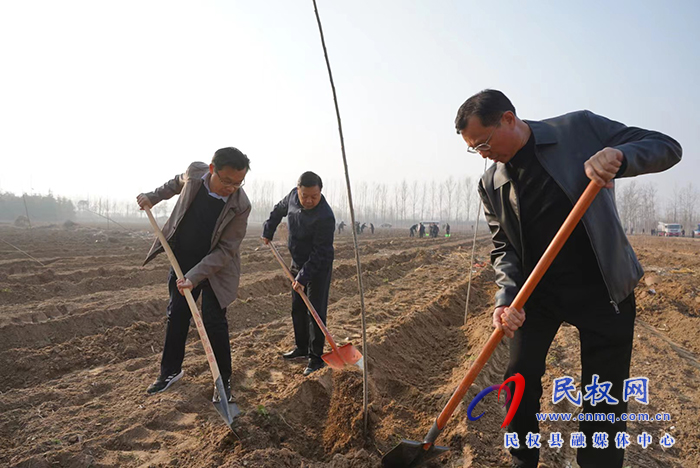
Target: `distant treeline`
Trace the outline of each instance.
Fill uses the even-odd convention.
[[[14,221],[20,216],[25,216],[28,212],[30,221],[36,220],[41,221],[62,222],[73,218],[75,214],[75,208],[71,200],[63,197],[55,197],[51,194],[47,195],[28,195],[18,196],[14,194],[6,192],[0,192],[0,220],[7,221]]]

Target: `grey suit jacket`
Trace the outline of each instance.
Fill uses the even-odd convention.
[[[526,121],[534,134],[536,146],[535,153],[542,166],[562,189],[574,205],[590,181],[584,173],[584,162],[606,146],[622,150],[625,160],[618,177],[629,177],[666,170],[680,161],[682,153],[681,145],[673,139],[660,133],[624,125],[588,111],[580,111],[541,121]],[[511,304],[525,280],[523,272],[523,243],[521,238],[519,204],[516,190],[504,164],[496,163],[489,167],[479,182],[479,193],[483,201],[485,214],[492,236],[494,247],[491,253],[491,260],[496,272],[496,281],[500,288],[496,295],[496,307]],[[616,209],[614,189],[601,189],[582,219],[609,293],[611,303],[615,306],[631,294],[644,273],[625,234]]]
[[[184,274],[195,286],[207,278],[221,307],[225,308],[236,299],[241,272],[240,245],[246,233],[248,216],[251,210],[251,204],[243,189],[240,188],[230,196],[216,222],[209,252],[200,263]],[[153,205],[179,194],[181,194],[169,218],[161,230],[169,243],[183,217],[203,183],[202,176],[209,171],[209,165],[202,162],[193,162],[184,174],[180,174],[152,192],[146,194]],[[147,256],[144,265],[164,250],[157,237]]]

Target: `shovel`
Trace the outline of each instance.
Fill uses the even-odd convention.
[[[214,406],[229,428],[235,434],[232,425],[234,419],[241,413],[236,403],[227,401],[224,383],[220,373],[216,359],[200,314],[190,289],[184,289],[185,296],[201,340],[219,397],[219,401],[213,401]],[[152,214],[150,208],[144,207],[143,209],[146,213],[152,226],[164,249],[178,279],[184,278],[182,271],[166,239]]]
[[[302,298],[316,323],[325,336],[332,349],[332,351],[321,356],[324,361],[332,368],[340,370],[346,365],[357,365],[362,371],[363,367],[363,355],[350,343],[338,347],[307,296],[303,291],[297,292]],[[272,241],[270,241],[269,245],[275,257],[282,267],[289,279],[294,283],[295,279]]]
[[[422,442],[403,440],[382,458],[382,465],[386,468],[404,468],[415,467],[446,452],[450,448],[434,445],[435,441],[451,416],[505,334],[497,328],[492,334],[454,393],[438,417]],[[602,187],[591,181],[577,202],[510,306],[521,310],[536,286]]]

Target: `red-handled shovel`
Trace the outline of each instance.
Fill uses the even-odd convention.
[[[325,336],[332,349],[332,351],[321,356],[324,361],[332,368],[337,369],[343,369],[345,365],[356,365],[363,370],[363,355],[350,343],[338,347],[331,335],[303,290],[299,293],[306,305],[313,318]],[[273,254],[290,280],[294,283],[295,279],[272,241],[269,244]]]
[[[449,450],[447,447],[434,445],[437,438],[451,416],[501,340],[504,334],[497,328],[492,334],[454,393],[440,414],[422,442],[403,440],[382,458],[382,463],[385,468],[406,468],[415,467],[426,461],[436,457]],[[536,286],[600,190],[602,187],[591,181],[528,278],[510,306],[521,310]]]

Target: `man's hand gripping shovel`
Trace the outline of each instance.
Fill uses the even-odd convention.
[[[495,329],[491,336],[422,442],[403,440],[382,458],[382,465],[386,468],[404,468],[415,467],[446,452],[450,448],[434,445],[437,438],[451,416],[503,337],[504,333],[499,329]],[[602,187],[591,181],[528,278],[511,305],[514,309],[521,310],[534,289]]]
[[[321,356],[324,361],[332,368],[337,369],[343,369],[345,365],[356,365],[363,370],[363,355],[350,343],[338,347],[331,335],[310,301],[307,296],[302,290],[297,293],[299,293],[316,323],[322,331],[331,347],[332,351]],[[272,241],[269,241],[269,245],[273,254],[281,266],[288,278],[294,283],[295,279]]]
[[[237,436],[232,427],[233,420],[241,413],[236,403],[229,403],[226,397],[225,386],[218,367],[214,353],[212,348],[201,317],[190,289],[184,289],[184,293],[201,340],[219,397],[219,401],[214,401],[213,403],[217,411],[231,431]],[[183,273],[169,245],[151,212],[150,207],[143,207],[156,234],[159,239],[176,274],[178,279],[184,278]]]

